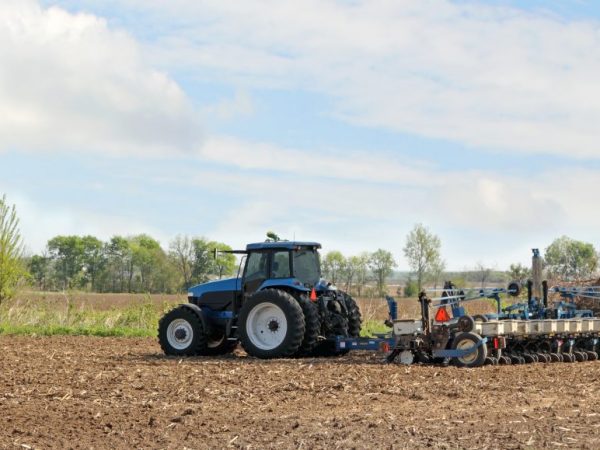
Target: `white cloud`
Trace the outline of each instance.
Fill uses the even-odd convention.
[[[593,21],[569,21],[546,14],[471,2],[453,3],[449,1],[397,0],[342,2],[331,0],[286,1],[176,0],[168,3],[152,0],[128,0],[128,4],[173,24],[171,29],[164,29],[149,51],[169,67],[179,67],[204,79],[209,78],[256,86],[298,88],[325,93],[337,99],[335,114],[356,123],[451,140],[477,147],[594,158],[600,157],[600,132],[597,125],[600,119],[600,84],[596,81],[600,68],[600,23]]]
[[[503,268],[516,261],[528,263],[530,247],[545,248],[555,237],[565,234],[599,245],[597,230],[600,225],[600,213],[594,208],[597,182],[600,173],[593,169],[573,169],[544,170],[526,177],[489,171],[426,169],[417,172],[419,179],[406,183],[402,176],[393,179],[391,170],[384,183],[374,183],[372,178],[350,170],[345,178],[343,169],[332,178],[327,178],[319,171],[305,171],[302,165],[291,169],[290,150],[280,149],[287,165],[274,160],[263,170],[263,163],[254,165],[246,161],[246,154],[228,154],[227,141],[220,160],[225,165],[220,169],[190,169],[170,178],[163,178],[162,182],[171,186],[182,185],[210,196],[212,192],[236,199],[225,211],[217,225],[205,233],[238,246],[262,238],[266,230],[272,229],[289,238],[318,239],[329,249],[338,248],[348,253],[380,247],[393,250],[403,268],[407,266],[401,254],[407,232],[417,222],[424,223],[441,236],[444,246],[444,255],[451,269],[470,267],[478,260]],[[238,143],[249,152],[268,162],[276,152],[261,155],[251,143]],[[365,167],[364,174],[374,172],[376,167]],[[310,157],[303,161],[312,164]]]
[[[204,160],[235,166],[245,169],[256,169],[290,173],[305,177],[319,177],[342,180],[360,180],[379,183],[398,182],[408,185],[431,185],[439,183],[436,179],[427,177],[428,165],[421,161],[399,161],[391,155],[382,155],[375,151],[345,151],[329,149],[320,150],[311,150],[286,148],[263,142],[251,142],[224,136],[214,136],[208,138],[197,154]]]
[[[424,222],[446,242],[445,256],[453,269],[491,258],[503,267],[521,253],[527,261],[529,246],[545,246],[556,235],[567,234],[596,243],[600,214],[594,207],[599,170],[590,169],[545,171],[526,178],[496,171],[448,170],[368,148],[363,152],[323,149],[282,148],[272,144],[212,136],[201,146],[198,119],[204,111],[225,119],[254,113],[251,87],[301,89],[328,94],[336,100],[334,114],[353,122],[458,141],[473,146],[597,158],[600,132],[596,124],[600,118],[600,31],[596,22],[571,22],[512,9],[437,1],[381,1],[336,2],[328,0],[286,1],[189,1],[123,0],[144,12],[156,13],[158,39],[142,46],[128,34],[108,26],[104,20],[89,14],[72,14],[58,8],[41,9],[32,0],[6,0],[0,4],[0,149],[95,151],[116,154],[154,155],[192,150],[174,169],[166,157],[148,178],[142,157],[121,171],[137,174],[140,191],[162,180],[176,196],[181,184],[197,195],[235,198],[235,206],[220,200],[218,225],[198,232],[238,245],[261,238],[270,227],[289,237],[320,239],[327,247],[352,252],[379,247],[391,248],[400,260],[406,232],[416,222]],[[89,233],[105,238],[114,233],[148,232],[166,241],[159,230],[148,228],[149,209],[161,209],[160,198],[136,207],[134,220],[117,212],[105,217],[91,210],[69,209],[67,198],[42,207],[25,197],[15,196],[27,240],[36,251],[54,234]],[[174,70],[193,72],[199,78],[240,87],[235,97],[196,112],[176,83],[147,61]],[[191,207],[188,218],[202,228],[205,211]],[[152,25],[145,14],[142,26]],[[109,175],[103,182],[116,182]]]
[[[115,155],[124,154],[155,155],[198,148],[200,136],[197,117],[179,86],[165,74],[154,69],[145,63],[138,44],[126,32],[110,29],[105,20],[89,14],[71,14],[57,7],[43,9],[33,0],[4,0],[0,5],[0,150],[86,151],[91,150]]]
[[[263,239],[265,231],[271,229],[288,238],[320,240],[328,250],[337,248],[349,254],[380,247],[392,250],[403,268],[408,267],[401,254],[407,232],[417,222],[423,222],[442,238],[444,256],[452,270],[469,267],[479,260],[503,268],[516,261],[527,263],[531,247],[546,247],[552,239],[563,234],[599,245],[597,231],[600,226],[600,214],[594,206],[599,172],[592,169],[544,171],[527,178],[487,171],[452,171],[430,168],[420,172],[424,178],[407,183],[402,176],[394,180],[390,173],[385,183],[377,183],[349,165],[350,176],[325,177],[321,171],[306,171],[301,163],[296,170],[275,163],[266,169],[246,164],[245,156],[225,155],[216,166],[207,167],[192,161],[163,161],[145,165],[142,158],[130,162],[135,170],[124,168],[112,176],[115,166],[107,165],[105,183],[113,187],[102,194],[103,212],[96,210],[93,199],[86,208],[69,206],[69,198],[54,198],[51,203],[40,204],[24,187],[5,189],[10,202],[17,204],[24,236],[31,250],[40,252],[48,239],[59,234],[93,234],[105,240],[113,234],[150,233],[165,245],[172,236],[184,232],[202,235],[221,240],[237,247],[249,242]],[[123,205],[120,197],[127,189],[140,192],[140,199],[127,211],[105,205]],[[256,144],[235,142],[252,154]],[[156,211],[171,212],[159,221]],[[172,202],[186,205],[186,209],[173,208]],[[375,167],[367,168],[364,173],[375,173]],[[293,150],[279,149],[286,156]],[[151,192],[162,192],[160,196],[151,196]],[[301,162],[313,163],[309,158]]]

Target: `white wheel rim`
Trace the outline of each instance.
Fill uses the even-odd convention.
[[[180,318],[172,321],[167,328],[167,339],[170,346],[177,350],[184,350],[190,346],[194,336],[193,326],[186,320]]]
[[[465,339],[458,343],[456,350],[467,350],[471,349],[476,346],[476,343],[468,339]],[[465,364],[469,364],[476,360],[479,351],[474,351],[457,359],[461,360],[461,362]]]
[[[283,310],[273,303],[263,302],[254,307],[250,312],[246,321],[246,330],[248,337],[254,346],[262,350],[271,350],[277,348],[284,340],[287,333],[287,320]]]

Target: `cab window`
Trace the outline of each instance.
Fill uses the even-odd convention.
[[[319,282],[320,276],[319,253],[311,249],[300,249],[293,252],[294,273],[295,277],[303,283],[303,284],[313,286]]]
[[[266,253],[254,252],[249,255],[247,264],[246,269],[246,273],[245,277],[246,281],[250,281],[260,279],[265,279],[267,276],[267,268],[268,254]]]
[[[290,259],[288,251],[281,251],[273,253],[271,272],[271,278],[288,278],[291,276],[290,269]]]

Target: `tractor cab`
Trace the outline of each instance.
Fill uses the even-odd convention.
[[[322,245],[312,242],[269,241],[260,243],[248,244],[245,250],[234,250],[229,252],[243,255],[238,273],[238,277],[212,281],[191,287],[188,291],[188,299],[191,303],[207,308],[212,311],[238,311],[246,299],[261,290],[269,288],[288,288],[298,291],[308,292],[314,287],[319,287],[321,274],[318,250]]]
[[[321,276],[320,264],[318,251],[320,244],[312,242],[293,242],[267,242],[248,245],[245,253],[247,254],[242,275],[241,286],[243,297],[250,296],[260,289],[273,286],[289,286],[295,289],[310,290],[319,283]]]

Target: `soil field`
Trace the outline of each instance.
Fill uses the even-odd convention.
[[[0,336],[0,448],[113,448],[255,448],[410,448],[600,448],[600,363],[590,363],[487,367],[476,369],[383,365],[376,355],[363,353],[336,359],[306,359],[263,361],[247,357],[240,351],[228,357],[176,359],[162,356],[154,339],[78,337],[50,337]]]

